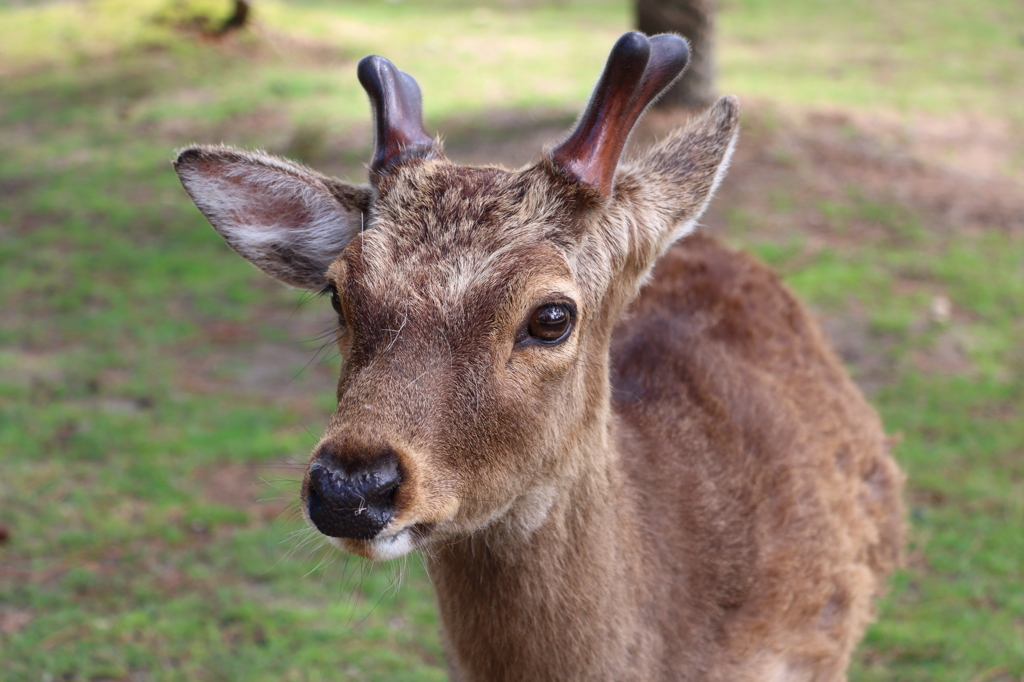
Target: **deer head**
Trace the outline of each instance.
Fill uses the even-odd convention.
[[[418,85],[380,56],[365,57],[357,72],[374,108],[375,140],[369,186],[350,185],[281,159],[219,146],[182,150],[174,165],[191,198],[231,247],[262,270],[289,285],[328,293],[338,316],[338,343],[343,361],[337,392],[337,409],[312,455],[302,488],[303,506],[311,522],[344,549],[375,559],[388,559],[433,542],[500,524],[528,533],[586,472],[615,454],[608,437],[611,417],[608,371],[608,340],[622,310],[634,298],[658,256],[694,226],[723,174],[737,133],[737,101],[727,97],[631,163],[619,163],[627,138],[643,110],[681,74],[689,56],[686,42],[677,36],[628,33],[616,43],[586,110],[574,130],[536,164],[516,170],[452,164],[423,127]]]

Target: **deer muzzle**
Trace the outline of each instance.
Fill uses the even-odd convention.
[[[402,476],[397,455],[390,450],[371,458],[365,456],[342,459],[331,455],[330,448],[323,448],[314,459],[308,471],[305,493],[305,505],[310,520],[322,534],[332,537],[365,540],[373,539],[386,527],[394,515],[395,497],[402,482]]]

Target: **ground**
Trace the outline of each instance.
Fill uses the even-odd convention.
[[[324,332],[331,328],[330,303],[270,282],[228,250],[188,201],[169,166],[172,150],[194,141],[259,146],[361,182],[371,140],[367,106],[353,74],[357,58],[378,51],[420,78],[430,130],[442,131],[450,158],[469,163],[523,164],[571,125],[615,37],[629,27],[629,5],[619,2],[370,3],[256,2],[253,28],[218,41],[161,20],[163,0],[95,0],[16,7],[0,2],[0,591],[0,666],[5,680],[441,680],[446,678],[430,585],[416,557],[375,568],[327,550],[296,516],[295,495],[304,460],[330,410],[338,361]],[[851,670],[851,680],[1010,682],[1024,679],[1024,108],[1024,9],[998,0],[829,3],[822,0],[731,0],[719,13],[721,89],[741,96],[744,130],[729,175],[704,221],[704,228],[772,263],[816,313],[852,372],[882,414],[908,478],[911,547]],[[652,111],[632,142],[646,145],[688,114]]]

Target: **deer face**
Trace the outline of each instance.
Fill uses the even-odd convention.
[[[619,312],[633,297],[657,256],[696,222],[720,176],[737,128],[735,103],[727,98],[627,168],[617,164],[626,137],[645,106],[683,71],[687,54],[686,43],[675,36],[646,37],[633,33],[619,40],[588,108],[575,132],[537,164],[517,171],[450,164],[422,127],[418,87],[383,58],[368,57],[358,71],[375,110],[376,139],[370,186],[352,186],[278,159],[214,146],[182,151],[175,165],[187,192],[231,246],[266,272],[289,284],[328,293],[338,315],[338,342],[343,360],[336,411],[313,453],[301,492],[307,518],[341,547],[371,558],[388,559],[439,539],[470,533],[496,522],[530,533],[565,489],[606,445],[609,418],[608,343]]]

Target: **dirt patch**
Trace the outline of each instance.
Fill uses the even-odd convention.
[[[887,344],[871,331],[869,321],[864,310],[855,307],[846,309],[842,315],[817,312],[817,317],[825,334],[844,363],[851,370],[854,379],[864,392],[870,395],[887,384],[891,379],[896,368],[891,354],[879,351]]]
[[[966,327],[954,326],[943,331],[927,349],[914,349],[911,354],[912,363],[920,371],[927,374],[970,374],[974,368],[968,353],[971,342]]]
[[[0,634],[6,635],[10,635],[18,633],[34,619],[34,615],[31,611],[24,609],[6,609],[0,609]]]
[[[869,115],[858,112],[849,112],[842,115],[859,130],[907,150],[911,157],[923,160],[928,165],[947,168],[960,174],[980,180],[1000,180],[1007,177],[1019,180],[1024,179],[1024,133],[1011,118],[1004,116],[983,116],[976,113],[932,114],[919,111],[911,115],[879,112]]]
[[[305,464],[297,461],[283,460],[279,462],[262,465],[249,465],[233,463],[224,463],[195,472],[195,478],[203,482],[203,498],[212,503],[241,510],[252,520],[258,519],[264,522],[276,520],[290,508],[297,499],[297,486],[304,472]]]
[[[26,192],[34,185],[33,181],[26,178],[0,178],[0,197],[7,199],[13,199]]]
[[[543,149],[566,135],[578,112],[569,110],[544,110],[513,111],[497,110],[486,112],[467,119],[452,119],[444,122],[440,129],[446,133],[445,143],[446,155],[458,163],[481,165],[497,164],[512,168],[516,168],[540,159]]]
[[[740,206],[763,215],[784,214],[790,230],[816,234],[832,242],[891,237],[901,223],[917,221],[925,232],[994,228],[1024,232],[1024,179],[1004,172],[1020,144],[1013,139],[1010,123],[1001,120],[967,125],[961,117],[949,118],[948,129],[957,132],[940,137],[944,121],[935,116],[901,123],[884,114],[876,117],[833,110],[783,110],[755,101],[746,105],[743,132],[727,177],[705,221],[709,225],[726,226],[729,206]],[[666,131],[678,123],[680,115],[653,117],[641,136]],[[828,207],[847,207],[846,215],[833,214]],[[967,134],[971,129],[980,132],[980,140]]]
[[[279,290],[281,285],[269,279],[260,278],[254,286],[267,287],[267,302],[252,309],[246,319],[232,321],[212,319],[204,321],[198,335],[182,340],[176,384],[182,392],[192,394],[243,393],[251,397],[258,397],[269,403],[284,405],[311,423],[319,423],[325,415],[318,402],[335,392],[337,379],[336,366],[331,362],[338,357],[334,337],[334,318],[328,302],[313,297],[299,304],[283,303]]]

